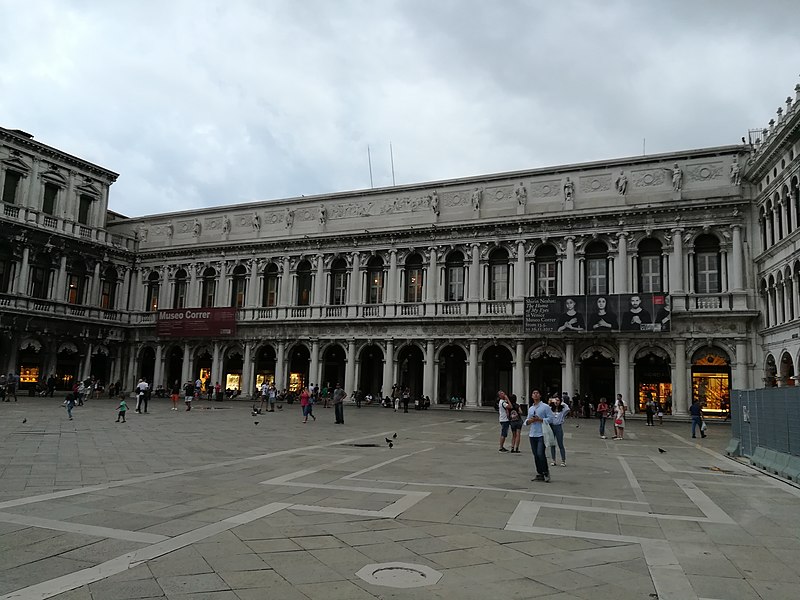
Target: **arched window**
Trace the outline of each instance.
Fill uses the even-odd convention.
[[[269,307],[278,305],[277,304],[279,273],[277,265],[271,262],[266,268],[264,274],[264,281],[262,302],[262,306]]]
[[[779,197],[777,192],[774,197],[775,221],[775,226],[777,230],[775,233],[775,239],[779,241],[783,239],[783,216],[782,205]]]
[[[0,243],[0,293],[6,293],[10,291],[10,287],[13,280],[12,273],[14,263],[13,254],[9,245],[5,243]]]
[[[422,259],[419,254],[414,253],[407,258],[405,264],[405,292],[404,301],[416,303],[422,302],[423,281],[423,274]]]
[[[378,256],[374,256],[370,258],[367,267],[368,285],[367,304],[379,304],[383,302],[384,280],[384,269],[383,260]]]
[[[509,274],[510,268],[507,250],[500,248],[496,248],[489,254],[489,300],[504,300],[508,299],[509,293]]]
[[[55,213],[60,187],[54,183],[50,182],[46,182],[44,185],[42,203],[42,213],[53,216]]]
[[[768,248],[774,245],[776,240],[775,229],[774,207],[771,199],[766,206],[766,210],[768,222],[767,230],[769,235],[768,244]]]
[[[642,293],[655,293],[663,291],[662,262],[662,245],[657,239],[649,238],[642,241],[638,247],[638,291]]]
[[[695,291],[702,294],[717,293],[721,292],[720,267],[720,253],[719,242],[717,238],[710,234],[706,234],[698,237],[695,243]]]
[[[246,298],[247,274],[247,268],[243,265],[239,265],[234,268],[232,275],[231,296],[231,301],[230,306],[236,308],[242,308],[245,306]]]
[[[118,277],[117,270],[113,267],[109,266],[104,273],[101,282],[100,305],[102,309],[110,310],[115,308],[116,300],[116,292]]]
[[[71,304],[84,304],[84,297],[87,285],[87,274],[85,262],[79,259],[75,259],[69,267],[67,278],[67,302]]]
[[[35,260],[31,265],[29,270],[30,276],[28,286],[28,292],[31,297],[36,298],[44,299],[49,297],[51,272],[51,264],[50,257],[46,255],[42,255]]]
[[[766,212],[763,206],[759,211],[759,222],[761,235],[762,247],[762,251],[766,250],[768,241],[767,230],[767,221]]]
[[[536,251],[535,256],[535,270],[534,274],[535,280],[535,295],[540,297],[545,296],[553,296],[557,295],[557,257],[556,248],[549,244],[540,246]]]
[[[9,204],[16,204],[17,196],[20,186],[19,184],[23,177],[22,173],[12,170],[7,170],[5,174],[4,184],[2,196],[2,202]]]
[[[207,267],[203,273],[201,285],[201,307],[215,307],[216,281],[216,270],[212,267]]]
[[[173,302],[173,309],[186,308],[187,292],[187,285],[188,275],[185,269],[179,269],[175,274],[175,282]]]
[[[793,229],[792,208],[792,200],[789,194],[787,185],[782,188],[782,193],[783,201],[785,209],[785,216],[786,230],[787,234],[791,233]]]
[[[446,259],[445,268],[445,272],[446,300],[450,302],[458,302],[464,300],[464,283],[465,277],[464,256],[461,251],[455,250],[449,253]]]
[[[338,306],[347,304],[347,262],[342,258],[337,258],[332,262],[331,267],[330,305]]]
[[[311,299],[311,284],[312,280],[311,265],[309,261],[305,260],[297,266],[297,297],[296,306],[306,306],[310,305]]]
[[[148,277],[146,288],[146,303],[145,310],[150,311],[154,311],[158,310],[159,295],[160,287],[160,279],[159,275],[156,271],[152,271]]]
[[[604,295],[608,293],[608,259],[607,246],[602,242],[596,241],[587,246],[585,252],[585,290],[588,295]]]

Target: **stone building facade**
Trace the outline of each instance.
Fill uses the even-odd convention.
[[[440,404],[461,395],[469,405],[492,406],[501,387],[525,398],[532,388],[610,397],[619,392],[636,410],[652,395],[676,414],[685,414],[693,397],[703,400],[711,414],[725,415],[730,389],[793,384],[799,348],[794,320],[800,316],[798,285],[797,125],[799,112],[791,102],[759,144],[744,144],[384,188],[127,218],[107,211],[108,189],[117,175],[43,145],[16,131],[0,130],[0,187],[3,191],[2,242],[0,249],[0,348],[7,369],[43,377],[54,372],[61,384],[90,375],[131,388],[140,375],[163,385],[200,377],[248,392],[267,379],[281,387],[340,382],[348,389],[387,395],[395,383]],[[524,330],[525,298],[593,298],[655,294],[667,297],[669,327],[658,331]],[[165,333],[158,322],[170,310],[188,318],[223,307],[234,310],[234,328],[185,334]]]

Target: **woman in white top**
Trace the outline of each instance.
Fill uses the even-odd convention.
[[[624,437],[626,407],[621,400],[615,404],[614,411],[614,423],[615,435],[612,439],[616,440],[625,438]]]
[[[570,411],[569,405],[563,402],[562,397],[556,395],[553,399],[553,404],[552,408],[553,414],[553,421],[551,427],[555,437],[561,456],[561,466],[566,467],[566,454],[563,439],[563,426],[565,418]],[[556,466],[556,446],[551,446],[551,465]]]

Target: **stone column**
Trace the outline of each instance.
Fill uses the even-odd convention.
[[[465,401],[468,406],[475,407],[479,406],[478,399],[478,346],[476,338],[469,340],[469,351],[467,372],[466,393]]]
[[[627,234],[623,232],[617,234],[618,244],[618,251],[615,262],[615,288],[614,293],[619,294],[625,294],[629,292],[628,279],[628,261],[627,238]]]
[[[184,343],[183,350],[183,357],[181,375],[181,384],[183,384],[190,380],[192,371],[190,348],[188,343]]]
[[[526,282],[527,269],[526,267],[525,244],[524,240],[517,240],[517,261],[515,273],[515,283],[514,298],[522,300],[528,293]]]
[[[726,249],[720,249],[720,289],[722,293],[730,291],[730,285],[728,279],[728,253]]]
[[[637,404],[631,392],[630,375],[630,357],[629,340],[622,337],[619,341],[619,357],[618,361],[619,367],[619,389],[618,393],[622,394],[623,400],[631,413],[636,412]]]
[[[564,387],[562,391],[567,391],[571,396],[574,392],[575,388],[575,358],[574,353],[575,347],[573,341],[567,340],[565,348],[565,364],[564,379],[563,383]],[[547,392],[542,389],[543,394]]]
[[[349,302],[350,306],[348,309],[348,313],[355,318],[359,306],[361,302],[361,288],[360,265],[360,252],[352,252],[352,265],[350,287]],[[347,392],[350,393],[352,389]]]
[[[682,229],[677,228],[672,230],[673,236],[673,252],[670,258],[670,292],[684,292],[683,261]]]
[[[137,383],[138,379],[136,355],[137,351],[136,347],[130,347],[129,350],[128,360],[127,377],[129,383],[126,391],[130,392],[134,389]]]
[[[61,302],[65,301],[66,279],[66,270],[67,258],[66,254],[62,254],[59,263],[59,269],[56,283],[56,287],[53,296],[55,300]]]
[[[732,246],[733,254],[732,277],[732,290],[739,291],[743,289],[743,265],[744,267],[741,227],[738,223],[732,226]]]
[[[275,371],[275,387],[279,390],[286,388],[286,374],[285,357],[286,345],[284,340],[279,340],[278,342]]]
[[[673,414],[678,415],[686,415],[688,411],[690,390],[687,387],[687,372],[686,349],[686,344],[684,339],[675,339],[675,346],[676,359],[675,372],[675,383],[672,390],[672,401]]]
[[[241,393],[250,396],[254,390],[253,379],[253,369],[252,346],[251,342],[245,340],[244,345],[243,370],[240,389]]]
[[[393,351],[393,341],[390,337],[386,342],[386,350],[384,358],[383,380],[381,393],[383,398],[390,395],[393,383],[393,364],[394,360]]]
[[[16,278],[16,284],[14,290],[15,294],[27,296],[28,292],[29,261],[30,249],[26,245],[23,249],[22,257],[19,271]]]
[[[119,288],[119,294],[116,299],[115,306],[114,308],[120,310],[129,310],[129,293],[130,287],[131,269],[122,266],[120,269],[122,275]]]
[[[161,344],[156,344],[155,362],[153,382],[151,382],[151,386],[154,390],[158,384],[163,384],[163,374],[164,370],[163,359],[163,349]]]
[[[437,279],[437,251],[436,247],[430,247],[429,250],[430,255],[429,259],[428,272],[425,278],[425,299],[426,303],[435,303],[436,301],[438,280]]]
[[[247,295],[246,308],[254,308],[258,307],[257,292],[259,288],[258,283],[258,260],[254,258],[250,260],[250,273],[247,291]]]
[[[736,363],[733,375],[734,376],[731,387],[737,389],[750,389],[748,374],[747,353],[747,339],[736,339]]]
[[[575,294],[575,238],[569,235],[566,239],[566,247],[565,258],[563,268],[563,280],[562,284],[563,288],[563,295],[571,295]]]
[[[219,275],[215,297],[214,306],[217,307],[226,307],[230,305],[227,287],[228,287],[227,274],[227,268],[226,261],[220,261]]]
[[[434,341],[431,339],[427,339],[424,368],[423,377],[423,395],[432,398],[432,404],[434,393],[433,387],[434,379],[434,364],[435,356]]]
[[[480,300],[480,259],[479,244],[476,243],[471,245],[472,253],[471,265],[469,272],[469,287],[468,300],[473,302]]]
[[[397,263],[397,250],[393,248],[389,250],[389,264],[388,279],[386,285],[386,304],[393,304],[397,302],[397,292],[396,294],[398,274]]]
[[[355,389],[354,385],[355,359],[355,339],[349,339],[348,341],[347,358],[345,376],[344,388],[348,395],[352,398]]]
[[[320,307],[326,304],[325,297],[325,284],[326,280],[324,270],[324,254],[318,254],[316,258],[317,260],[315,282],[314,300],[313,304]]]
[[[517,339],[516,344],[514,366],[514,370],[513,393],[517,394],[518,401],[522,402],[525,397],[524,376],[525,359],[524,354],[524,344],[522,339]]]
[[[310,357],[310,364],[309,373],[310,383],[315,383],[320,385],[322,389],[322,384],[319,380],[319,357],[320,343],[318,339],[313,339]]]
[[[90,377],[91,373],[91,362],[93,350],[93,346],[92,343],[87,343],[87,347],[86,352],[83,359],[83,363],[80,370],[81,374],[81,380],[85,380]]]
[[[223,389],[225,388],[225,383],[222,379],[222,363],[220,355],[220,344],[218,341],[214,341],[213,345],[212,362],[212,369],[211,378],[212,384],[220,383]]]
[[[191,262],[188,266],[189,280],[185,308],[192,308],[199,307],[200,289],[199,290],[200,285],[198,281],[197,272],[197,265]]]
[[[281,275],[280,290],[280,297],[278,301],[279,305],[288,307],[292,303],[291,294],[291,267],[289,257],[284,257],[283,262],[283,267]]]

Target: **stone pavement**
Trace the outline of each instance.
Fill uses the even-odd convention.
[[[551,467],[553,483],[532,482],[532,458],[524,437],[521,455],[498,452],[496,415],[450,411],[395,413],[389,409],[345,407],[346,425],[334,425],[333,409],[316,408],[317,421],[303,424],[297,406],[254,418],[244,403],[202,403],[190,412],[169,410],[169,400],[153,400],[148,416],[129,412],[128,423],[114,423],[116,402],[96,399],[76,409],[70,422],[58,400],[21,398],[19,403],[0,403],[0,599],[270,599],[543,599],[780,600],[796,597],[800,579],[794,565],[800,546],[800,489],[721,456],[730,432],[726,425],[712,425],[708,439],[689,440],[689,424],[670,423],[654,428],[630,421],[625,441],[599,440],[595,420],[568,420],[566,425],[567,467]]]

